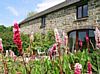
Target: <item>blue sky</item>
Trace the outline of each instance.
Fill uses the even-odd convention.
[[[0,1],[0,25],[11,26],[13,25],[14,21],[17,21],[18,23],[27,17],[27,14],[32,11],[39,12],[44,10],[55,5],[64,1],[65,0],[4,0]]]

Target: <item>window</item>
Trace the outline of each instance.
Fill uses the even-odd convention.
[[[69,51],[74,52],[75,47],[76,43],[76,31],[74,31],[70,33],[69,37],[69,41],[70,43],[69,47],[71,50]]]
[[[91,40],[89,41],[89,48],[90,48],[90,52],[92,52],[93,51],[93,46],[95,47],[95,35],[94,35],[94,29],[79,29],[79,30],[75,30],[70,32],[70,31],[68,35],[69,35],[69,48],[72,53],[76,49],[76,50],[79,50],[80,49],[80,45],[79,45],[80,40],[82,41],[82,48],[81,49],[86,49],[87,47],[86,39],[85,38],[86,37],[86,33],[89,36],[89,40]],[[91,43],[90,42],[91,41]],[[91,44],[91,43],[93,43]],[[93,45],[92,45],[93,44]]]
[[[87,17],[88,15],[88,5],[86,4],[82,5],[81,5],[77,7],[77,19]]]
[[[45,17],[44,15],[41,19],[41,27],[39,28],[41,28],[45,27],[46,23],[45,25]]]

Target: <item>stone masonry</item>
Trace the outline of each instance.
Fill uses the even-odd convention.
[[[49,30],[49,29],[53,29],[55,28],[63,30],[66,32],[69,32],[73,30],[80,29],[94,29],[96,25],[97,26],[100,27],[100,0],[89,0],[88,3],[88,17],[83,18],[81,19],[77,19],[76,16],[76,6],[78,3],[67,6],[58,10],[57,10],[45,15],[45,20],[46,26],[44,28],[40,28],[41,24],[41,17],[39,17],[35,19],[29,21],[25,23],[20,25],[21,29],[21,33],[30,34],[32,32],[36,33],[37,32],[42,32],[46,31],[45,32]]]

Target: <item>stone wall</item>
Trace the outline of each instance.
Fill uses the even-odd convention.
[[[35,32],[40,32],[41,20],[41,18],[39,18],[34,20],[27,22],[29,23],[25,23],[20,26],[21,28],[21,33],[27,34],[31,34],[31,32],[37,33]]]
[[[88,3],[88,11],[89,9],[88,14],[89,16],[88,17],[77,20],[76,15],[76,5],[73,5],[69,7],[66,7],[57,11],[51,13],[47,15],[46,16],[46,26],[45,28],[41,28],[40,30],[41,22],[41,18],[36,19],[24,24],[23,25],[22,27],[21,25],[21,30],[22,34],[23,32],[27,34],[30,34],[32,32],[46,32],[47,30],[56,28],[66,31],[64,32],[68,32],[72,30],[79,29],[87,29],[85,28],[89,29],[88,28],[92,29],[96,27],[94,26],[99,26],[100,28],[100,0],[90,0]]]

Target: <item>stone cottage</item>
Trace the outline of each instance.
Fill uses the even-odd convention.
[[[68,34],[70,43],[70,49],[74,49],[72,51],[79,48],[79,41],[82,40],[83,44],[84,47],[86,45],[85,36],[88,35],[90,40],[91,40],[92,43],[95,43],[94,34],[94,30],[96,26],[100,27],[100,0],[66,0],[66,1],[61,3],[46,10],[36,14],[36,15],[29,17],[24,20],[19,24],[21,29],[22,34],[23,33],[30,34],[32,32],[36,33],[37,32],[45,33],[46,32],[50,29],[54,29],[55,28],[63,30]]]

